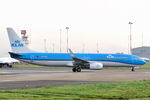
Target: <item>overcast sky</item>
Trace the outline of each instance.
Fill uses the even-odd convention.
[[[142,45],[142,33],[143,35],[143,43],[146,47],[150,45],[150,5],[149,7],[150,1],[148,0],[0,0],[0,32],[1,36],[0,38],[1,52],[6,54],[9,50],[7,35],[6,31],[6,27],[11,27],[15,29],[20,34],[20,29],[26,29],[28,33],[26,34],[30,35],[31,41],[30,47],[39,51],[44,51],[44,38],[47,42],[47,50],[52,53],[53,49],[53,43],[55,52],[59,52],[59,48],[60,42],[59,44],[60,28],[62,31],[62,51],[66,53],[66,31],[65,27],[69,27],[69,47],[75,52],[82,52],[83,44],[85,48],[85,52],[96,52],[98,42],[99,51],[102,53],[110,53],[123,52],[128,53],[129,35],[129,21],[133,22],[132,27],[133,47],[138,47]],[[6,45],[6,47],[3,46]]]

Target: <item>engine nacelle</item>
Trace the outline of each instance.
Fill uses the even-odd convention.
[[[96,63],[90,63],[90,69],[95,70],[99,70],[103,68],[103,64],[102,63],[98,63],[94,62]]]

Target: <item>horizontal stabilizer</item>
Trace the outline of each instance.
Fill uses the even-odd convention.
[[[7,52],[12,56],[22,56],[22,55],[15,53],[11,52]]]

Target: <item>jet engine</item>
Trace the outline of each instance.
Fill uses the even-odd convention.
[[[98,63],[94,62],[95,63],[90,63],[90,67],[89,68],[93,70],[99,70],[103,68],[103,64],[102,63]]]

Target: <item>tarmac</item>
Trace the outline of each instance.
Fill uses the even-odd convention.
[[[71,68],[51,68],[43,67],[41,68],[2,68],[0,69],[0,73],[2,73],[5,75],[0,75],[0,89],[9,89],[28,88],[34,88],[46,86],[58,86],[76,84],[82,84],[101,83],[105,83],[130,81],[149,80],[150,80],[150,69],[137,69],[133,72],[130,71],[130,69],[112,69],[94,70],[82,70],[82,72],[73,72],[72,73]]]

